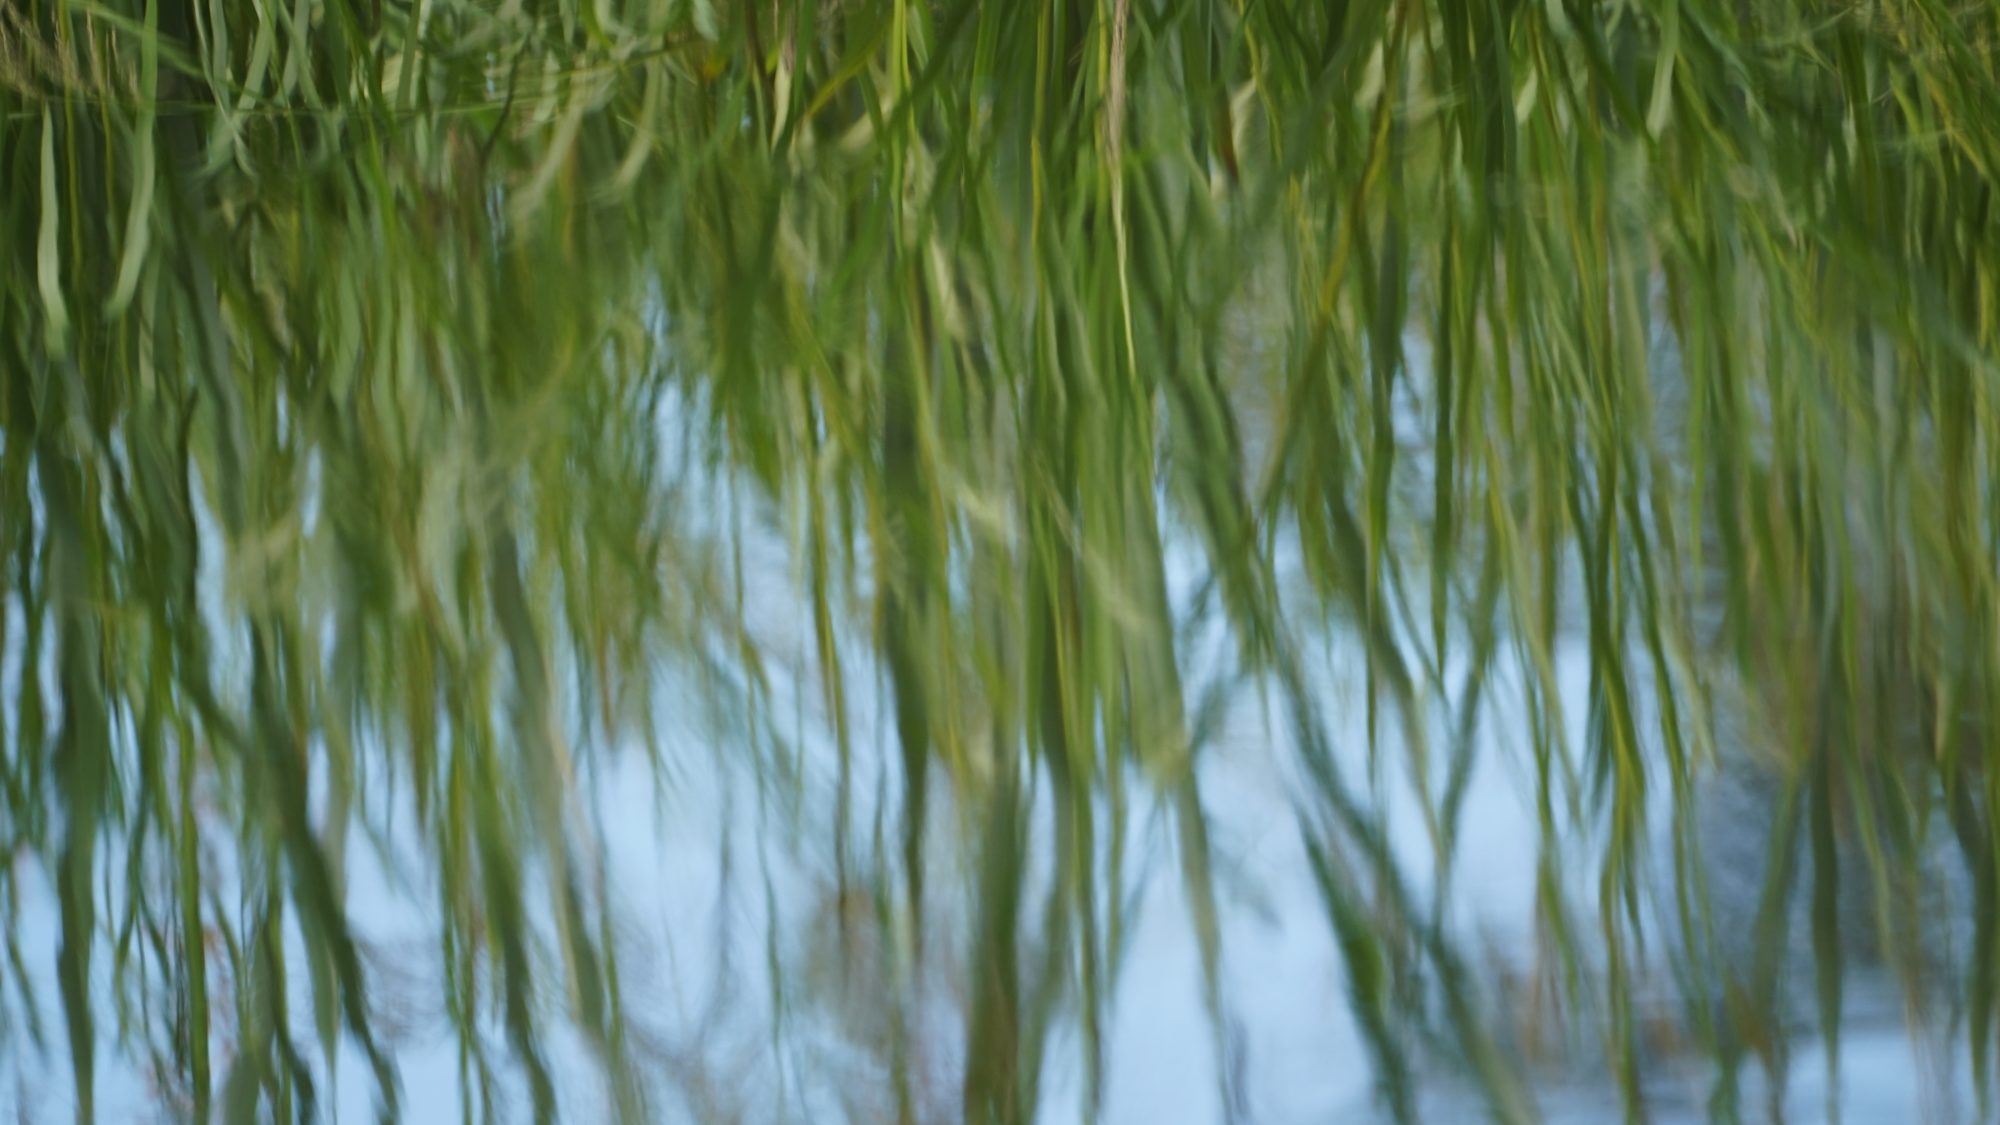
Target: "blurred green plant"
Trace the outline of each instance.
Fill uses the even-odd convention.
[[[1207,737],[1162,544],[1190,533],[1242,674],[1281,698],[1302,777],[1297,815],[1389,1109],[1414,1118],[1418,1051],[1461,1058],[1506,1120],[1534,1112],[1458,945],[1388,846],[1381,776],[1344,773],[1300,646],[1335,626],[1366,659],[1368,735],[1413,782],[1444,886],[1495,661],[1518,657],[1541,822],[1540,919],[1569,989],[1600,1011],[1629,1116],[1644,1115],[1633,998],[1658,840],[1694,998],[1717,976],[1692,814],[1700,772],[1719,752],[1718,695],[1741,689],[1784,796],[1768,902],[1808,872],[1818,1011],[1838,1051],[1840,856],[1865,863],[1885,940],[1929,839],[1949,831],[1972,875],[1976,940],[1955,973],[1983,1093],[1996,1043],[1996,784],[1982,756],[2000,713],[1996,348],[2000,301],[2000,7],[1967,2],[1052,0],[1003,4],[866,0],[311,0],[16,0],[0,9],[0,241],[14,265],[0,294],[0,606],[11,668],[0,762],[0,847],[49,871],[61,906],[60,992],[83,1121],[111,981],[117,1032],[187,1084],[192,1118],[308,1115],[314,1079],[275,981],[306,972],[321,1051],[357,1043],[397,1105],[342,890],[349,834],[389,832],[371,786],[408,796],[432,872],[469,1107],[504,1065],[524,1072],[537,1119],[557,1111],[543,1046],[551,1019],[571,1019],[600,1054],[626,1119],[647,1117],[575,778],[582,760],[656,742],[655,669],[692,669],[722,712],[770,705],[729,530],[701,517],[686,464],[720,469],[770,505],[805,579],[827,735],[840,752],[835,848],[847,861],[855,684],[884,675],[902,793],[893,883],[866,907],[922,957],[927,877],[967,873],[964,1118],[1030,1118],[1053,1022],[1074,1019],[1092,1105],[1103,1089],[1102,1017],[1123,947],[1126,783],[1138,778],[1168,806],[1220,1044],[1219,919],[1197,766]],[[1587,735],[1567,745],[1551,655],[1565,634],[1588,646]],[[1718,1018],[1752,1028],[1781,967],[1764,957]],[[925,858],[939,816],[963,829],[965,866]],[[1594,918],[1565,892],[1575,864],[1595,864]],[[551,918],[560,996],[545,989],[537,917]],[[209,852],[228,855],[244,901],[222,902]],[[209,1049],[224,1012],[238,1044],[225,1067]],[[501,1022],[512,1058],[495,1062],[478,1026]],[[1285,585],[1281,543],[1303,559],[1304,588]],[[1054,868],[1038,878],[1030,837],[1046,831]],[[286,926],[303,933],[307,965],[285,964]],[[17,991],[30,972],[6,923]],[[1755,1035],[1710,1035],[1724,1056]]]

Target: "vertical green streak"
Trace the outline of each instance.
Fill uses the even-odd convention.
[[[1834,825],[1836,795],[1831,747],[1822,745],[1816,754],[1812,772],[1809,816],[1813,878],[1811,907],[1813,948],[1820,1024],[1828,1066],[1828,1120],[1837,1125],[1839,1118],[1841,1009],[1843,969],[1839,913],[1840,867]]]
[[[1027,824],[1022,812],[1017,765],[1007,755],[998,766],[984,814],[973,951],[970,964],[972,1000],[968,1018],[967,1063],[963,1095],[964,1120],[983,1125],[1010,1125],[1028,1120],[1034,1111],[1024,1068],[1032,1064],[1023,1055],[1025,1017],[1019,983],[1019,936],[1022,898],[1025,887]]]
[[[192,1094],[193,1119],[207,1122],[212,1091],[209,1049],[209,1008],[207,970],[207,940],[201,912],[200,831],[192,797],[199,756],[190,739],[185,737],[178,743],[178,878],[181,972],[188,1015],[185,1046],[187,1053]]]
[[[112,805],[113,768],[101,662],[101,626],[91,605],[99,595],[83,584],[99,570],[84,522],[88,494],[82,469],[56,444],[57,422],[76,415],[62,410],[40,428],[43,492],[52,543],[49,560],[57,626],[58,684],[64,717],[54,743],[54,772],[65,815],[64,836],[56,879],[63,936],[58,957],[58,981],[67,1023],[79,1123],[94,1122],[95,1028],[91,982],[91,956],[96,937],[95,861],[97,840]]]
[[[927,652],[932,588],[942,563],[937,521],[928,498],[919,433],[923,395],[919,384],[928,377],[928,314],[922,284],[912,268],[907,289],[915,303],[910,324],[894,333],[883,377],[881,456],[889,539],[879,546],[880,637],[894,693],[895,723],[904,776],[903,858],[910,918],[918,949],[922,947],[924,837],[927,817],[932,722],[929,678],[924,669],[942,654]]]

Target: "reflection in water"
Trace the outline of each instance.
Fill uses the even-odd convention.
[[[924,943],[914,950],[894,872],[900,779],[882,679],[863,637],[842,633],[852,751],[846,824],[836,826],[841,769],[816,671],[809,608],[785,531],[691,458],[685,496],[735,548],[774,727],[687,722],[713,703],[710,685],[663,672],[658,776],[642,754],[586,755],[578,764],[616,922],[619,986],[637,1059],[659,1079],[663,1107],[693,1121],[956,1119],[967,1066],[968,946],[975,938],[978,842],[952,815],[931,819]],[[1103,1121],[1355,1121],[1377,1111],[1370,1061],[1348,1000],[1349,980],[1299,830],[1300,757],[1271,686],[1237,678],[1228,630],[1204,599],[1202,553],[1190,534],[1167,523],[1168,583],[1191,699],[1216,699],[1199,773],[1217,879],[1222,958],[1220,1028],[1204,1000],[1200,951],[1174,854],[1173,810],[1132,773],[1125,818],[1098,857],[1123,852],[1114,982],[1104,1035]],[[1549,1120],[1595,1121],[1617,1110],[1598,1027],[1563,1009],[1536,903],[1540,837],[1517,662],[1500,660],[1477,728],[1443,917],[1468,950],[1498,1042],[1524,1065]],[[455,1120],[463,1110],[435,934],[435,889],[409,883],[394,862],[400,848],[421,847],[404,795],[379,786],[363,800],[400,810],[385,841],[350,841],[345,887],[377,988],[378,1020],[401,1068],[409,1120]],[[1922,1108],[1941,1121],[1969,1102],[1941,1036],[1906,1037],[1884,950],[1864,948],[1878,900],[1848,894],[1840,932],[1857,937],[1846,994],[1841,1081],[1850,1120],[1881,1120]],[[1365,668],[1353,634],[1335,621],[1311,638],[1307,692],[1321,703],[1338,770],[1380,804],[1396,858],[1417,899],[1439,893],[1442,879],[1403,754],[1368,752]],[[1725,991],[1754,975],[1765,837],[1778,800],[1770,778],[1739,754],[1703,784],[1696,817],[1715,909],[1714,981]],[[1671,984],[1676,947],[1665,942],[1635,969],[1646,1093],[1665,1121],[1707,1117],[1714,1074]],[[1831,1085],[1811,1017],[1813,951],[1802,890],[1782,908],[1791,947],[1775,1043],[1743,1043],[1752,1059],[1781,1067],[1791,1121],[1824,1114]],[[1074,1018],[1056,1021],[1038,1102],[1046,1118],[1063,1120],[1088,1102]],[[562,1098],[581,1121],[604,1114],[598,1064],[588,1043],[566,1030],[547,1045]],[[1028,786],[1025,909],[1031,919],[1058,860],[1046,777]],[[1441,1057],[1419,1056],[1418,1101],[1427,1120],[1483,1113],[1482,1103]],[[1590,670],[1582,636],[1565,633],[1552,658],[1570,744],[1581,744]],[[105,1111],[171,1102],[130,1059],[103,1077]],[[21,928],[27,961],[53,956],[56,933],[47,888],[29,887]],[[1891,910],[1959,922],[1948,857],[1914,899],[1891,899]],[[10,1097],[47,1106],[69,1088],[60,1051],[45,1066],[4,1079]],[[371,1095],[364,1065],[346,1049],[333,1086],[341,1117],[364,1115]],[[1580,869],[1567,889],[1578,918],[1595,912],[1594,873]],[[1740,1104],[1762,1106],[1768,1081],[1756,1063],[1745,1065]],[[1297,544],[1278,539],[1279,575],[1302,584]],[[1037,927],[1024,921],[1019,959],[1030,967],[1045,953]],[[1946,940],[1940,959],[1962,950],[1965,934],[1920,924],[1919,937]],[[10,615],[6,678],[19,677],[18,615]],[[313,1010],[304,974],[289,982],[298,1014]],[[212,615],[225,577],[204,574]],[[500,1086],[525,1099],[518,1075],[500,1074]],[[716,738],[754,746],[755,754],[726,753]],[[1844,879],[1867,891],[1850,854]],[[534,922],[555,942],[554,921],[545,911]]]

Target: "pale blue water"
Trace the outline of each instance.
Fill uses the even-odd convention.
[[[669,680],[661,685],[664,779],[650,777],[640,753],[586,756],[584,791],[617,910],[624,994],[642,1070],[658,1078],[662,1119],[695,1121],[728,1109],[741,1121],[829,1121],[887,1103],[843,1104],[842,1095],[885,1092],[883,1058],[855,1041],[870,1023],[869,1001],[915,997],[920,1105],[934,1121],[953,1120],[962,1058],[959,1011],[946,965],[913,982],[878,980],[865,965],[847,964],[848,985],[814,985],[832,964],[824,904],[835,875],[829,848],[834,767],[811,663],[811,642],[786,541],[709,479],[713,530],[741,536],[752,626],[770,659],[778,731],[795,742],[804,798],[795,809],[764,799],[739,747],[681,720],[699,701]],[[1238,692],[1201,767],[1222,894],[1227,1068],[1250,1121],[1283,1124],[1374,1120],[1371,1073],[1347,1008],[1345,975],[1296,830],[1295,795],[1303,791],[1276,700]],[[1138,1124],[1224,1120],[1215,1036],[1201,999],[1198,956],[1174,862],[1170,820],[1142,798],[1130,822],[1128,892],[1140,906],[1107,1025],[1104,1121]],[[350,849],[348,898],[376,973],[375,994],[401,1074],[403,1118],[417,1123],[460,1119],[457,1051],[449,1036],[431,931],[438,921],[432,887],[403,884],[357,840]],[[1492,686],[1455,874],[1454,928],[1519,968],[1529,947],[1536,843],[1517,666],[1505,665]],[[23,899],[13,920],[34,978],[47,1049],[34,1050],[13,1023],[0,1053],[0,1109],[24,1120],[63,1120],[70,1112],[70,1079],[53,971],[57,938],[52,897],[34,862],[16,859]],[[1840,1086],[1846,1122],[1959,1121],[1972,1102],[1962,1072],[1940,1076],[1890,1018],[1858,1014],[1847,1032]],[[849,639],[858,829],[865,833],[879,792],[895,801],[896,771],[866,653]],[[1312,679],[1351,782],[1360,784],[1365,737],[1359,652],[1330,634]],[[604,1118],[600,1071],[579,1037],[552,1024],[546,1050],[572,1120]],[[159,1105],[139,1061],[117,1052],[107,1035],[100,1046],[99,1110],[104,1121],[152,1120]],[[1618,1113],[1610,1082],[1574,1075],[1533,1081],[1549,1121],[1594,1123]],[[1708,1076],[1698,1064],[1667,1060],[1647,1075],[1661,1122],[1704,1120]],[[1392,767],[1381,791],[1412,886],[1427,888],[1435,871],[1405,779]],[[1047,1121],[1089,1120],[1073,1036],[1053,1042],[1040,1114]],[[1830,1083],[1819,1049],[1809,1039],[1796,1045],[1786,1100],[1793,1122],[1827,1121]],[[372,1120],[372,1084],[357,1052],[344,1048],[327,1089],[332,1120]],[[1571,736],[1579,735],[1589,678],[1581,638],[1561,643],[1554,660]],[[1425,1071],[1424,1119],[1469,1120],[1484,1116],[1478,1101],[1451,1075]],[[1211,624],[1185,652],[1191,699],[1227,662],[1227,638]],[[1170,549],[1173,602],[1185,612],[1200,577],[1197,552],[1179,535]],[[963,930],[965,912],[942,861],[929,880],[940,891],[933,932]],[[0,682],[10,694],[19,676],[19,613],[11,613]],[[218,625],[228,586],[211,550],[202,585]],[[307,982],[291,982],[300,1044],[313,1051]],[[390,852],[419,847],[404,808]],[[1756,1074],[1747,1075],[1743,1104],[1760,1110],[1765,1099]],[[492,1058],[504,1067],[511,1060],[497,1026],[488,1030]],[[939,855],[952,849],[948,815],[938,816]],[[107,954],[95,960],[108,992]]]

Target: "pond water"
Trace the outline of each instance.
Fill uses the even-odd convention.
[[[641,1069],[659,1076],[666,1120],[826,1121],[888,1114],[887,1058],[879,1047],[890,997],[911,997],[917,1102],[926,1120],[955,1119],[963,1019],[948,953],[966,920],[965,892],[954,890],[951,816],[934,817],[941,858],[931,875],[942,957],[913,983],[883,979],[873,957],[840,954],[830,823],[835,764],[812,674],[809,622],[784,537],[715,487],[713,519],[741,537],[752,626],[770,662],[776,722],[789,722],[796,783],[772,784],[712,732],[675,718],[702,704],[687,683],[662,682],[663,775],[654,777],[640,752],[584,755],[582,794],[602,843],[603,882],[616,906],[622,992]],[[1277,1124],[1383,1120],[1365,1050],[1347,1005],[1347,978],[1299,836],[1296,797],[1303,787],[1277,701],[1248,687],[1235,691],[1199,769],[1220,880],[1225,1018],[1220,1049],[1202,997],[1199,955],[1174,858],[1169,816],[1140,792],[1126,830],[1131,938],[1110,1003],[1102,1121],[1132,1123],[1225,1121],[1225,1087],[1244,1120]],[[1485,975],[1531,976],[1537,836],[1517,666],[1502,662],[1478,736],[1478,756],[1453,876],[1451,923],[1460,937],[1489,955],[1474,968]],[[449,1036],[434,937],[435,895],[357,842],[348,858],[349,899],[373,969],[375,996],[400,1072],[407,1121],[459,1121],[459,1052]],[[1904,1034],[1892,1003],[1873,1003],[1869,979],[1855,980],[1838,1080],[1845,1121],[1967,1120],[1973,1100],[1962,1070]],[[72,1099],[53,970],[58,939],[53,898],[43,874],[21,860],[23,898],[12,920],[38,987],[46,1049],[13,1035],[0,1066],[0,1110],[30,1121],[63,1119]],[[1343,766],[1357,779],[1365,772],[1364,690],[1358,649],[1329,629],[1313,662],[1312,693],[1322,701]],[[896,756],[882,722],[884,686],[855,679],[856,825],[868,825],[879,802],[896,802]],[[1615,1086],[1587,1064],[1552,1067],[1529,1081],[1547,1121],[1595,1123],[1618,1115]],[[1667,1053],[1649,1061],[1646,1080],[1660,1122],[1706,1120],[1710,1071],[1695,1058]],[[164,1117],[141,1061],[115,1052],[107,1036],[100,1051],[99,1113],[107,1122]],[[579,1036],[553,1027],[546,1047],[568,1114],[584,1122],[605,1117],[598,1065]],[[1809,1032],[1796,1042],[1784,1100],[1791,1122],[1831,1120],[1833,1081]],[[1390,828],[1412,884],[1423,890],[1437,874],[1413,801],[1393,765],[1377,796],[1391,803]],[[1074,1031],[1051,1042],[1040,1118],[1088,1120]],[[1423,1120],[1480,1119],[1484,1107],[1465,1084],[1441,1068],[1423,1068],[1419,1082]],[[344,1049],[327,1089],[333,1120],[372,1119],[372,1084],[357,1052]],[[1589,663],[1581,637],[1562,640],[1553,659],[1572,739],[1580,737]],[[1227,670],[1228,638],[1214,626],[1195,630],[1183,658],[1192,685]],[[1178,532],[1170,543],[1171,600],[1188,616],[1201,574],[1198,550]],[[300,1043],[312,1043],[310,986],[291,982]],[[419,847],[406,808],[388,849]],[[1762,1076],[1746,1073],[1743,1104],[1762,1112]],[[3,680],[19,676],[19,635],[9,635]],[[495,1061],[510,1059],[498,1027],[489,1029]],[[850,638],[850,668],[873,667]],[[219,599],[222,576],[211,572],[203,583]]]

